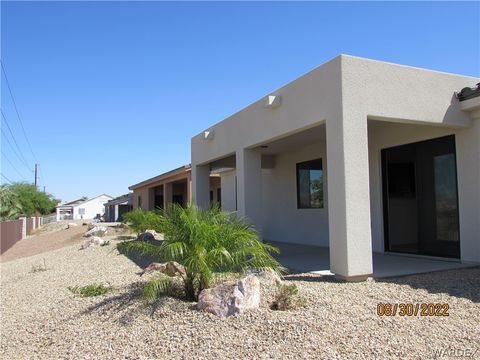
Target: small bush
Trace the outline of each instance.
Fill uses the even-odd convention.
[[[92,235],[99,237],[103,237],[106,233],[106,231],[100,230],[96,232]]]
[[[113,287],[109,286],[107,287],[101,284],[92,284],[85,286],[81,287],[75,286],[77,287],[69,287],[68,289],[73,293],[82,297],[91,297],[103,295],[111,291]]]
[[[46,266],[46,262],[44,258],[43,260],[43,266],[42,264],[38,265],[32,265],[30,273],[34,273],[46,271],[48,270]]]
[[[274,299],[270,306],[271,310],[290,310],[299,308],[305,306],[305,299],[301,297],[298,293],[299,291],[297,285],[291,285],[279,284],[277,287],[277,291]]]

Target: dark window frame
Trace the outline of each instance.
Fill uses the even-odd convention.
[[[322,209],[325,207],[324,196],[324,183],[323,179],[324,175],[323,170],[323,162],[321,157],[316,159],[296,163],[296,183],[297,205],[297,209]],[[299,171],[307,168],[309,170],[321,170],[322,172],[321,176],[322,182],[322,202],[321,206],[301,206],[300,195],[301,189]],[[311,191],[310,194],[311,197]]]

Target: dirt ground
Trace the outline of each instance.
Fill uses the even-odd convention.
[[[77,243],[81,243],[83,241],[82,234],[87,231],[86,226],[80,226],[72,227],[68,229],[49,232],[40,235],[30,236],[19,241],[10,248],[4,254],[0,255],[0,262],[5,262],[42,253],[47,252]]]

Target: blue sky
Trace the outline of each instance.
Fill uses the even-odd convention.
[[[1,2],[1,57],[28,137],[40,166],[40,186],[63,200],[106,193],[118,195],[128,192],[127,186],[190,162],[190,137],[266,94],[341,53],[473,76],[480,76],[480,6],[478,2],[410,2],[398,3],[376,2],[312,2],[298,3],[276,2],[204,2],[200,3],[176,2]],[[12,181],[25,180],[33,181],[33,175],[16,156],[2,135],[1,173]],[[2,110],[30,167],[35,163],[18,121],[2,74]],[[8,130],[2,120],[2,128],[8,137]]]

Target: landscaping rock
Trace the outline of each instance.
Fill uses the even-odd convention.
[[[146,241],[151,241],[155,240],[155,235],[149,231],[148,230],[144,232],[139,234],[137,239],[139,240]],[[156,234],[155,231],[154,233]]]
[[[68,227],[76,227],[80,225],[76,223],[68,223]]]
[[[250,271],[249,274],[251,274],[255,275],[259,279],[261,286],[261,287],[265,287],[278,286],[276,285],[282,282],[281,278],[278,274],[278,273],[270,269],[265,269],[267,270],[255,271]]]
[[[154,271],[158,271],[172,277],[179,275],[183,276],[184,274],[185,276],[185,268],[180,264],[174,261],[168,261],[170,262],[162,263],[158,263],[154,262],[152,263],[144,269],[141,275],[147,274],[152,272]]]
[[[205,311],[221,317],[226,317],[239,315],[247,310],[258,309],[260,304],[260,282],[256,275],[252,274],[238,281],[229,281],[209,289],[205,289],[200,293],[198,298],[197,309]]]
[[[104,226],[95,226],[90,230],[86,232],[83,236],[86,237],[95,236],[99,233],[102,232],[104,235],[107,231],[107,228]]]
[[[80,249],[82,250],[92,246],[99,246],[104,244],[105,242],[105,240],[101,238],[96,236],[92,236],[91,238],[85,241],[82,245]]]

